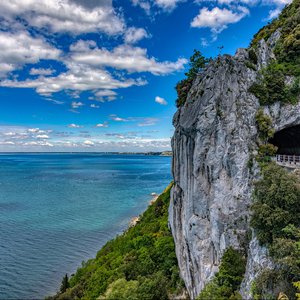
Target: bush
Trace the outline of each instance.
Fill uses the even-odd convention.
[[[258,126],[259,136],[265,143],[267,141],[274,136],[275,131],[272,127],[272,119],[267,115],[265,115],[262,109],[259,109],[255,116],[257,125]]]
[[[249,56],[249,59],[252,64],[257,65],[258,61],[258,58],[254,49],[250,49],[248,52]]]

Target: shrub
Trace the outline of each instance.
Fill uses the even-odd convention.
[[[250,49],[248,52],[250,62],[255,65],[257,65],[258,61],[258,58],[254,49]]]
[[[260,138],[265,142],[274,136],[275,131],[272,127],[272,120],[268,115],[264,114],[263,110],[261,109],[259,109],[255,116]]]

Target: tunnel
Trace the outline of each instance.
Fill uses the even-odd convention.
[[[296,126],[289,127],[279,131],[275,133],[274,137],[268,141],[272,144],[278,147],[278,149],[277,154],[296,155],[300,155],[300,125],[296,125]]]

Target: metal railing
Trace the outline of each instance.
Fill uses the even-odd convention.
[[[274,160],[278,163],[284,164],[287,165],[299,165],[300,167],[300,155],[291,155],[277,154],[274,158]]]

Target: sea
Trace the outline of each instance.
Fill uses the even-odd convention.
[[[63,276],[73,274],[83,261],[94,257],[99,249],[109,240],[126,230],[131,219],[140,214],[145,210],[152,198],[151,193],[161,193],[171,181],[171,158],[158,156],[90,153],[50,153],[2,154],[0,156],[0,299],[42,299],[46,296],[54,294],[59,288]]]

